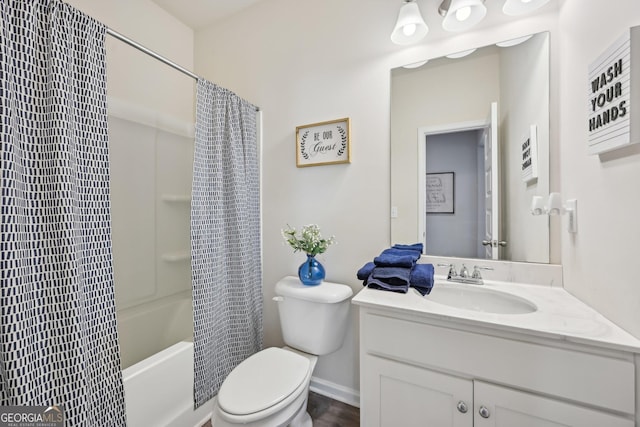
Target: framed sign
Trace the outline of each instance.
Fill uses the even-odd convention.
[[[296,163],[297,167],[317,166],[321,165],[345,163],[350,163],[350,119],[348,118],[334,120],[301,126],[296,127]]]
[[[586,126],[588,130],[588,150],[590,154],[598,154],[629,145],[640,142],[640,137],[637,133],[635,121],[639,120],[632,104],[638,100],[637,76],[639,71],[635,69],[640,55],[640,27],[633,27],[628,29],[596,59],[591,63],[588,69],[589,84],[587,90],[588,114]]]
[[[528,184],[538,179],[538,160],[537,149],[538,145],[537,140],[537,125],[531,125],[528,137],[525,138],[521,145],[522,154],[521,159],[521,168],[523,181]]]
[[[455,213],[454,206],[454,172],[448,172],[444,173],[426,173],[426,213],[444,213],[451,214]]]

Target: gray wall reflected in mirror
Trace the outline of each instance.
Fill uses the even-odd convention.
[[[485,233],[486,217],[484,197],[487,180],[484,173],[482,138],[475,137],[476,145],[466,143],[470,150],[462,154],[455,135],[449,135],[454,128],[477,130],[487,123],[491,102],[498,102],[498,168],[499,222],[497,238],[507,244],[499,249],[499,259],[523,262],[549,263],[549,219],[547,215],[534,216],[529,212],[533,195],[548,196],[549,189],[549,33],[539,33],[520,44],[508,47],[489,46],[478,49],[471,54],[458,59],[442,58],[432,59],[421,67],[410,69],[400,67],[391,71],[391,205],[397,214],[391,221],[391,243],[424,242],[427,255],[473,258],[487,258],[481,242]],[[426,169],[426,173],[455,172],[454,213],[425,213],[419,182],[426,179],[422,172]],[[538,178],[525,183],[522,172],[522,146],[529,137],[531,125],[536,125]]]

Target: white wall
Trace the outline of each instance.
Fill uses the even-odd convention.
[[[338,243],[320,257],[327,269],[327,280],[349,284],[356,292],[362,287],[356,276],[356,270],[390,244],[390,153],[390,68],[531,33],[556,29],[556,14],[542,14],[500,27],[484,28],[444,40],[427,37],[423,43],[412,47],[402,47],[391,44],[389,37],[401,3],[385,0],[324,0],[320,2],[293,0],[266,0],[216,25],[196,33],[196,72],[207,78],[234,91],[260,107],[264,118],[263,181],[264,309],[266,345],[282,344],[275,303],[271,301],[274,284],[283,276],[295,274],[304,255],[294,254],[284,244],[279,232],[286,224],[297,225],[317,222],[325,233],[335,235]],[[297,169],[295,165],[295,126],[342,117],[351,117],[352,164]],[[331,355],[321,357],[315,375],[352,389],[359,389],[357,325],[354,308],[354,321],[343,349]],[[441,24],[440,17],[435,14],[436,2],[428,1],[430,12],[424,15],[432,28]]]
[[[562,230],[562,258],[565,286],[571,292],[598,310],[607,317],[640,338],[640,271],[638,267],[640,252],[640,226],[638,222],[640,207],[640,197],[637,186],[640,181],[640,144],[599,156],[587,154],[587,110],[588,66],[596,58],[627,28],[640,25],[640,3],[636,0],[617,0],[614,5],[604,2],[586,2],[582,0],[565,0],[560,15],[561,36],[560,41],[560,109],[562,114],[560,125],[560,143],[562,191],[563,199],[578,198],[578,233],[573,236]]]
[[[195,81],[187,76],[110,36],[106,36],[108,96],[154,110],[181,120],[194,122],[195,100],[194,93]],[[149,0],[112,0],[106,1],[84,0],[67,0],[66,2],[101,22],[110,28],[188,69],[194,69],[194,34],[192,30]]]

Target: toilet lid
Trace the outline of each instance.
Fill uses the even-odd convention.
[[[304,381],[308,373],[310,363],[307,358],[293,352],[273,347],[261,351],[251,356],[241,363],[227,376],[218,393],[218,404],[222,410],[230,414],[239,415],[246,415],[262,411],[279,403],[295,391]]]

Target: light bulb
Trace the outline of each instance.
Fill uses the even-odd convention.
[[[404,26],[403,25],[402,31],[405,36],[411,36],[415,33],[417,28],[416,24],[408,24]]]
[[[467,6],[466,6],[456,10],[456,19],[461,22],[464,21],[470,17],[471,13],[471,7]]]

